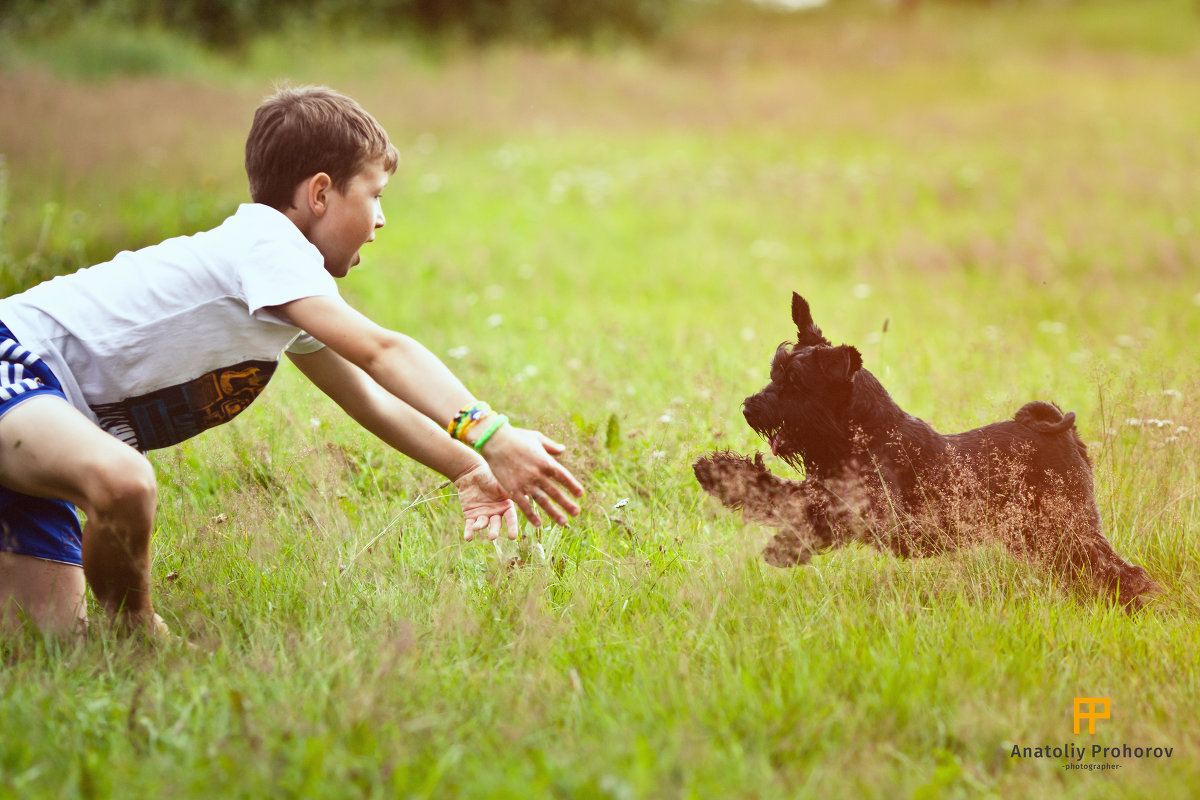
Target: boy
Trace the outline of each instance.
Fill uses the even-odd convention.
[[[282,353],[360,424],[391,446],[451,479],[459,492],[467,539],[485,528],[494,540],[503,526],[516,537],[516,504],[534,525],[540,524],[539,508],[560,524],[578,512],[582,487],[554,458],[565,448],[536,432],[515,428],[472,395],[431,352],[410,338],[372,323],[341,300],[334,282],[359,262],[359,250],[384,225],[380,195],[397,166],[398,153],[379,124],[354,101],[325,87],[280,90],[257,109],[245,150],[252,201],[215,229],[192,236],[175,238],[0,300],[0,623],[11,628],[24,612],[46,633],[70,633],[86,626],[85,583],[119,629],[167,633],[150,597],[150,541],[156,505],[155,475],[143,452],[176,443],[236,416],[265,387]],[[74,507],[82,508],[87,522],[81,532]]]

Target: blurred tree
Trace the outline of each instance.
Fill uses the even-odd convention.
[[[688,0],[311,0],[305,3],[294,0],[0,0],[0,27],[48,30],[63,20],[86,14],[99,14],[119,22],[157,25],[184,32],[214,46],[237,47],[256,33],[274,28],[286,20],[331,22],[347,28],[377,31],[416,30],[425,33],[459,35],[480,43],[500,39],[527,40],[622,38],[650,39],[662,31],[676,10]]]

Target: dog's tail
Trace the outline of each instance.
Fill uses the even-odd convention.
[[[1058,406],[1052,403],[1043,401],[1036,401],[1025,404],[1016,414],[1014,420],[1039,433],[1050,434],[1059,434],[1069,431],[1074,427],[1076,416],[1074,412],[1068,412],[1064,414]]]

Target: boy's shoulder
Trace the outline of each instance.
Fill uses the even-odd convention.
[[[285,214],[270,206],[253,203],[245,203],[218,225],[210,229],[193,234],[168,239],[157,245],[138,251],[137,255],[155,259],[171,260],[184,255],[205,262],[212,260],[238,266],[248,261],[252,264],[261,260],[298,259],[305,261],[320,259],[319,251],[308,241],[300,230]]]

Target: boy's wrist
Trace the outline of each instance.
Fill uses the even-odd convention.
[[[482,453],[487,444],[498,436],[503,436],[502,431],[510,425],[507,417],[503,415],[493,415],[468,431],[464,442],[478,453]]]
[[[470,475],[480,469],[488,469],[486,461],[481,457],[473,453],[474,457],[465,465],[460,469],[451,471],[445,474],[446,478],[456,485],[464,478]]]

